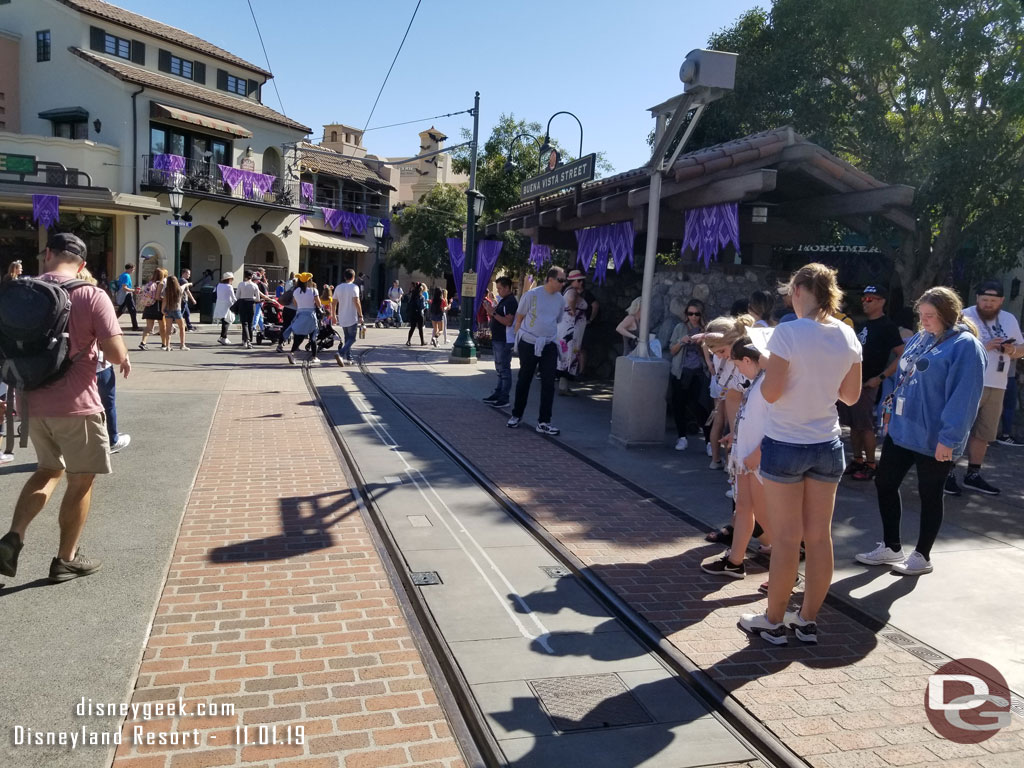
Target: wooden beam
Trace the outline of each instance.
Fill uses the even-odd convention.
[[[672,197],[662,196],[663,204],[675,210],[682,210],[730,202],[737,202],[756,198],[775,189],[777,178],[776,170],[761,169],[761,170],[741,176],[714,182],[701,188],[678,194]]]
[[[603,213],[602,202],[602,198],[597,198],[583,202],[576,205],[576,217],[581,218],[587,217],[596,214]]]
[[[546,210],[541,212],[539,216],[540,225],[543,227],[553,226],[557,223],[556,210]]]
[[[915,189],[901,184],[876,189],[835,194],[789,201],[777,209],[782,216],[817,218],[838,218],[843,216],[880,213],[892,207],[908,207],[913,204]]]

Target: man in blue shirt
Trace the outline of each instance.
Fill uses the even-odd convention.
[[[116,303],[118,308],[116,313],[118,318],[127,311],[129,313],[132,321],[132,331],[140,331],[137,319],[137,312],[134,297],[136,290],[133,284],[132,275],[134,271],[134,264],[125,264],[125,270],[119,277],[117,283]]]

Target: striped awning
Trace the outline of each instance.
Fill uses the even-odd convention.
[[[300,241],[301,246],[365,253],[369,251],[369,247],[363,243],[347,239],[339,234],[306,230],[301,230]]]
[[[242,138],[252,138],[253,132],[238,124],[175,107],[162,104],[155,102],[151,102],[151,117],[168,119],[199,126],[212,130]]]

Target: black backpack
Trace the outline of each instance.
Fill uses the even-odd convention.
[[[70,353],[69,324],[71,306],[70,293],[89,282],[81,280],[71,280],[63,282],[34,278],[21,278],[4,282],[0,287],[0,379],[14,390],[28,391],[40,388],[56,380],[65,374],[74,361]]]

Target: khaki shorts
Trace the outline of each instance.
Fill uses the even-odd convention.
[[[992,387],[984,387],[979,406],[977,416],[970,433],[970,437],[987,442],[991,442],[995,440],[998,434],[999,423],[1001,419],[1005,390]]]
[[[93,415],[62,417],[29,417],[29,436],[37,454],[39,468],[58,471],[63,470],[71,474],[109,474],[111,470],[109,455],[109,442],[104,412]]]

